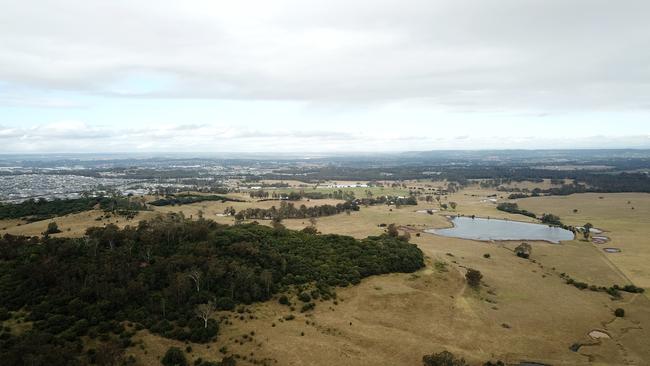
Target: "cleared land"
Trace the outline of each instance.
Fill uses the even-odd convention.
[[[591,244],[582,241],[580,245],[586,246],[590,245],[601,255],[605,257],[626,275],[632,282],[641,287],[650,288],[650,229],[649,225],[650,211],[650,194],[627,193],[611,194],[591,194],[530,198],[519,200],[519,207],[536,212],[548,212],[560,216],[563,222],[570,225],[581,226],[588,222],[606,232],[602,233],[612,240],[605,244]],[[622,253],[607,254],[602,251],[602,247],[615,247],[621,249]]]

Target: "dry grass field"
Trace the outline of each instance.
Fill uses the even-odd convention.
[[[22,222],[16,222],[16,220],[0,220],[0,227],[4,228],[0,231],[0,235],[7,233],[14,235],[39,236],[45,231],[49,223],[55,221],[62,232],[52,236],[78,237],[83,236],[88,227],[99,226],[104,226],[111,223],[121,227],[129,225],[137,225],[138,221],[152,218],[156,214],[152,211],[142,211],[132,220],[128,220],[123,217],[114,216],[110,218],[105,218],[101,220],[95,220],[105,214],[100,210],[92,210],[88,211],[56,217],[55,219],[38,221],[30,223]]]
[[[566,224],[579,225],[590,222],[613,240],[609,244],[600,245],[578,239],[557,244],[533,242],[531,261],[514,256],[513,249],[518,242],[482,242],[442,237],[420,232],[425,229],[446,227],[451,225],[445,216],[459,214],[534,222],[531,218],[498,211],[489,198],[505,201],[508,194],[473,186],[442,198],[441,203],[457,202],[457,209],[427,214],[417,210],[440,209],[437,202],[420,202],[418,206],[363,206],[360,211],[316,219],[319,232],[349,235],[359,238],[383,233],[381,225],[393,223],[411,231],[411,241],[419,246],[427,257],[427,267],[415,274],[395,274],[371,277],[352,287],[338,289],[338,302],[318,302],[315,311],[304,314],[272,301],[250,306],[242,321],[238,314],[223,312],[233,324],[222,324],[218,341],[205,345],[192,344],[191,359],[219,360],[223,355],[218,350],[225,346],[230,354],[240,354],[239,364],[250,365],[252,360],[268,360],[278,365],[419,365],[423,354],[448,350],[475,363],[497,358],[514,365],[523,360],[558,365],[650,365],[650,301],[647,296],[625,293],[621,300],[611,300],[606,293],[578,289],[565,283],[560,274],[565,273],[578,280],[601,286],[632,283],[646,288],[650,287],[650,224],[650,194],[581,194],[562,197],[541,197],[518,200],[519,207],[538,213],[549,212],[559,215]],[[251,202],[205,202],[188,205],[156,207],[128,222],[121,219],[94,221],[102,212],[92,211],[56,218],[63,235],[78,236],[89,226],[118,221],[118,225],[131,224],[159,213],[180,212],[195,219],[202,210],[204,217],[231,224],[234,218],[218,216],[228,205],[237,208],[279,206],[279,201]],[[128,350],[144,365],[156,365],[169,346],[175,345],[185,349],[185,344],[140,331],[134,339],[138,344]],[[4,221],[5,233],[40,235],[49,221],[18,225],[16,221]],[[483,275],[483,285],[478,289],[467,288],[464,276],[467,268],[479,269]],[[310,224],[308,220],[283,220],[288,229],[301,229]],[[587,336],[592,329],[606,332],[612,338],[596,340]],[[337,200],[312,200],[295,203],[304,205],[336,204]],[[601,250],[603,246],[620,248],[623,253],[607,254]],[[614,318],[613,311],[617,307],[625,308],[626,318]],[[293,321],[279,320],[290,312],[297,316]],[[575,342],[583,345],[576,353],[568,349]],[[408,182],[409,186],[426,186],[432,183]]]
[[[597,228],[604,230],[603,234],[612,240],[605,244],[591,244],[584,242],[580,242],[580,246],[591,246],[598,254],[606,258],[625,274],[632,282],[641,287],[650,288],[650,213],[650,194],[628,193],[618,194],[578,194],[574,195],[524,199],[519,201],[520,207],[535,212],[548,212],[558,215],[566,224],[580,226],[588,222],[592,224]],[[621,249],[622,253],[604,253],[602,247],[613,247]]]

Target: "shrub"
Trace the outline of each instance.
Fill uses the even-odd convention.
[[[315,303],[311,302],[303,305],[301,309],[301,312],[306,312],[314,309],[315,307]]]
[[[626,292],[635,293],[642,293],[645,291],[644,289],[631,284],[629,285],[625,285],[623,288],[619,289]]]
[[[236,360],[232,357],[234,356],[231,356],[223,358],[220,364],[222,366],[236,366]]]
[[[308,293],[304,292],[301,292],[298,296],[299,299],[303,302],[307,303],[311,301],[311,297]]]
[[[621,297],[620,293],[617,289],[613,287],[608,287],[606,291],[608,294],[614,298],[618,298],[617,299]]]
[[[623,317],[625,316],[625,312],[624,309],[620,308],[616,308],[618,309],[615,309],[614,314],[617,317]]]
[[[522,243],[516,247],[515,248],[515,252],[517,256],[522,258],[527,259],[529,258],[532,251],[532,248],[530,244],[526,243]]]
[[[235,308],[236,304],[231,298],[227,297],[221,297],[216,300],[215,305],[218,310],[224,310],[231,311]]]
[[[574,285],[577,288],[582,290],[587,288],[588,286],[588,284],[583,282],[574,282],[573,286]]]
[[[492,362],[493,361],[488,361],[483,364],[483,366],[505,366],[505,363],[499,360],[498,361]]]
[[[484,258],[488,259],[492,256],[488,253],[485,253],[483,256]]]
[[[468,284],[472,287],[478,287],[483,276],[482,275],[480,271],[473,269],[469,268],[465,276]]]
[[[160,363],[165,366],[188,366],[187,360],[182,350],[176,347],[170,347],[165,354]]]
[[[281,295],[278,300],[280,304],[289,306],[291,304],[287,296],[285,295]]]
[[[422,360],[424,366],[468,366],[464,359],[460,358],[460,359],[456,358],[451,352],[446,351],[442,351],[442,352],[429,355],[425,355]]]

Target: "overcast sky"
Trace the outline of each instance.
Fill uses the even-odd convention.
[[[0,0],[0,152],[218,152],[225,151],[260,152],[400,151],[409,150],[520,148],[650,148],[650,1],[548,0],[439,1],[427,0],[194,1]]]

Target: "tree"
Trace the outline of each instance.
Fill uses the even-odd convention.
[[[269,270],[264,269],[260,274],[260,278],[266,288],[266,291],[267,297],[270,293],[270,287],[273,283],[273,273]]]
[[[449,202],[449,207],[450,205],[451,209],[455,210],[457,206],[457,203],[455,202]]]
[[[59,233],[61,232],[61,229],[60,231],[56,222],[53,221],[49,223],[48,224],[46,231],[43,234],[45,235]]]
[[[483,276],[482,275],[480,271],[474,269],[468,268],[468,269],[465,276],[468,284],[472,287],[478,287]]]
[[[212,315],[215,311],[216,307],[212,301],[207,302],[209,303],[200,304],[196,306],[195,312],[196,316],[203,320],[204,322],[204,328],[208,328],[208,321]]]
[[[167,366],[187,366],[188,364],[187,360],[182,350],[176,347],[170,347],[165,354],[161,361],[162,365]]]
[[[544,213],[542,216],[541,221],[546,224],[558,226],[562,226],[562,223],[560,217],[556,215],[552,214]]]
[[[277,231],[279,231],[285,229],[285,227],[282,223],[282,219],[281,217],[277,217],[273,219],[271,223],[272,227]]]
[[[588,240],[590,235],[591,230],[593,227],[594,226],[590,223],[586,223],[583,227],[583,228],[582,232],[585,240]]]
[[[200,292],[201,279],[202,277],[201,273],[198,269],[194,268],[188,273],[188,277],[195,283],[195,287],[197,292]]]
[[[617,317],[623,317],[625,316],[625,312],[624,309],[620,308],[616,308],[618,309],[615,309],[614,314]]]
[[[399,232],[396,225],[393,223],[391,224],[389,224],[387,228],[387,232],[388,236],[396,238],[399,236]]]
[[[399,239],[403,241],[408,242],[411,238],[411,234],[407,231],[405,231],[403,235],[399,236]]]
[[[532,248],[530,244],[523,242],[525,243],[522,243],[516,247],[515,248],[515,253],[518,257],[525,258],[529,258],[532,252]]]
[[[313,226],[308,226],[304,228],[303,227],[302,232],[314,235],[318,234],[318,230]]]

